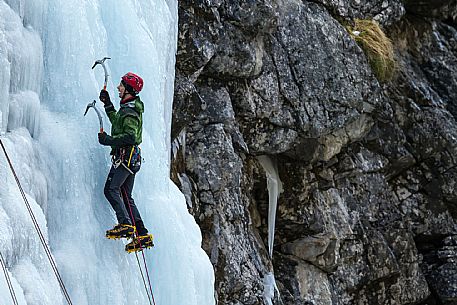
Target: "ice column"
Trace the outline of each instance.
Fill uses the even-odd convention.
[[[39,107],[38,95],[40,94],[42,72],[43,68],[42,45],[38,34],[30,27],[23,25],[24,21],[5,3],[1,0],[0,5],[0,132],[4,132],[21,126],[29,128],[32,134],[37,131],[38,125],[37,125],[39,113],[36,108]],[[11,111],[14,120],[13,125],[9,126],[8,120],[11,115]],[[15,94],[14,98],[10,97],[10,94]]]
[[[39,34],[34,26],[39,19],[25,18],[25,11],[31,12],[31,8],[42,1],[29,1],[27,6],[24,1],[0,0],[0,131],[2,142],[9,153],[29,202],[46,239],[48,235],[45,215],[43,211],[46,207],[47,195],[46,179],[39,168],[39,158],[34,137],[38,135],[40,112],[40,97],[43,69],[43,48]],[[29,215],[2,151],[0,157],[0,249],[19,304],[62,304],[62,298],[58,284],[47,261]],[[0,304],[11,304],[11,299],[3,276],[0,276]],[[41,16],[42,12],[38,10],[37,17]]]

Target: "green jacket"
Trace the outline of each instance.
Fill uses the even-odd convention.
[[[112,149],[112,153],[118,148],[135,145],[139,145],[142,141],[142,115],[144,111],[144,104],[137,96],[135,99],[120,105],[119,111],[116,111],[113,104],[105,106],[105,111],[112,125],[111,132],[111,139],[109,144]]]

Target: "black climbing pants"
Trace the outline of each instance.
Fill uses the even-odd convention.
[[[119,224],[124,224],[133,225],[130,215],[133,214],[135,224],[139,235],[145,235],[149,231],[145,228],[139,212],[131,195],[134,186],[135,174],[130,173],[122,164],[116,168],[112,165],[105,184],[104,191],[105,196],[114,210]]]

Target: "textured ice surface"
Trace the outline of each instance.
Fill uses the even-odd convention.
[[[103,186],[110,165],[107,147],[100,146],[97,141],[98,121],[94,113],[82,116],[87,104],[97,97],[103,82],[103,68],[90,69],[94,61],[105,56],[113,57],[107,63],[110,76],[108,90],[114,103],[118,105],[116,87],[121,76],[128,71],[136,72],[144,78],[145,84],[141,97],[145,104],[144,127],[142,150],[145,161],[137,176],[134,197],[147,227],[155,236],[155,248],[145,252],[157,304],[214,304],[213,271],[208,258],[201,248],[201,235],[198,227],[187,211],[185,199],[169,178],[169,142],[177,27],[177,2],[170,0],[139,1],[81,0],[52,1],[38,0],[0,0],[0,133],[37,219],[47,240],[69,293],[74,304],[148,304],[135,257],[124,252],[124,242],[104,239],[104,231],[115,224],[115,216],[103,195]],[[4,257],[20,304],[66,304],[5,158],[0,151],[0,250]],[[0,273],[0,304],[13,304],[4,277]],[[104,117],[105,129],[109,130],[109,122]]]

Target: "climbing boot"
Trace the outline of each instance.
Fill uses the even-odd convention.
[[[141,251],[141,250],[153,247],[154,246],[153,241],[153,235],[151,234],[147,234],[145,235],[140,236],[136,237],[133,237],[133,240],[125,246],[125,250],[129,253]]]
[[[114,228],[106,231],[106,237],[110,239],[131,238],[133,238],[136,230],[134,226],[126,224],[117,224]]]

